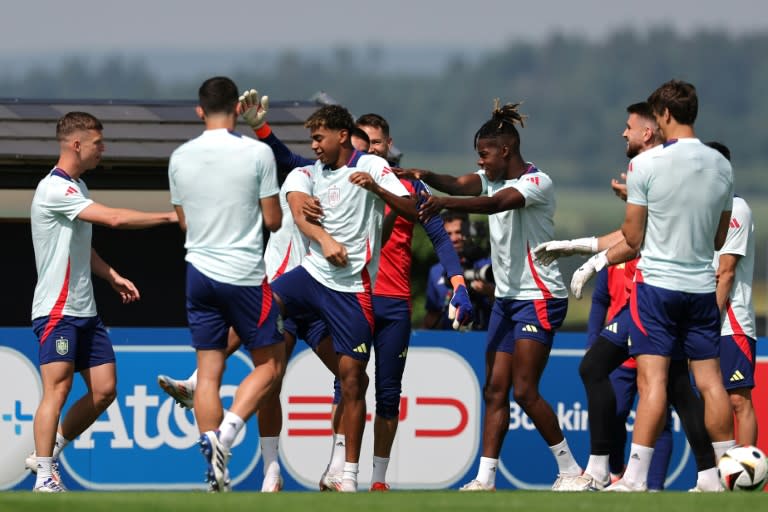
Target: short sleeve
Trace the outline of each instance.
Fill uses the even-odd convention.
[[[551,202],[552,190],[552,182],[549,177],[542,173],[534,173],[521,176],[517,183],[513,185],[521,194],[525,199],[525,207],[537,204],[545,204]]]
[[[629,162],[627,173],[627,203],[634,204],[640,206],[648,206],[648,180],[650,163],[648,159],[641,159],[636,157]]]
[[[300,167],[291,171],[287,176],[283,185],[286,194],[290,192],[302,192],[311,195],[313,194],[312,179],[312,173],[310,169],[305,167]]]
[[[738,203],[734,202],[734,209],[732,213],[728,230],[726,240],[718,254],[730,254],[744,256],[747,254],[748,241],[753,225],[752,214],[749,208],[741,207]]]
[[[259,197],[262,198],[273,196],[279,194],[279,188],[277,178],[277,167],[274,155],[272,153],[270,149],[268,151],[261,155],[260,161],[261,165],[261,181]]]
[[[487,194],[488,188],[488,179],[484,170],[481,169],[475,172],[480,177],[481,183],[481,191],[479,195],[482,196]]]
[[[82,211],[93,203],[91,199],[85,196],[79,187],[74,183],[67,180],[53,178],[47,192],[45,200],[41,206],[50,211],[64,216],[70,220],[74,220]]]
[[[181,205],[181,199],[178,194],[178,189],[176,184],[176,180],[177,167],[176,163],[175,152],[171,156],[169,162],[168,174],[169,182],[170,200],[172,205]]]

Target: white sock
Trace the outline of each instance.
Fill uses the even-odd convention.
[[[359,464],[357,463],[345,462],[343,467],[343,471],[342,480],[351,480],[357,483],[357,477],[359,470]]]
[[[278,449],[279,441],[279,437],[261,437],[261,443],[262,455],[264,467],[264,476],[271,475],[277,476],[280,472],[279,460],[278,459],[279,447]]]
[[[604,483],[610,480],[609,455],[597,455],[591,454],[589,458],[585,473],[593,477],[597,482]]]
[[[188,389],[189,387],[192,392],[196,389],[197,381],[197,374],[198,372],[196,368],[194,371],[187,380],[186,382]]]
[[[631,487],[637,488],[642,487],[647,485],[647,478],[650,464],[654,450],[654,447],[647,447],[632,443],[631,445],[630,456],[622,479],[629,483]]]
[[[715,453],[715,458],[716,464],[727,450],[737,445],[735,440],[727,440],[729,441],[713,442],[712,441],[712,445]]]
[[[721,487],[717,466],[698,472],[696,487],[705,491],[718,491]]]
[[[558,467],[558,473],[561,475],[579,475],[582,473],[582,469],[576,461],[569,447],[566,439],[564,437],[563,441],[554,446],[550,446],[550,450],[555,457]]]
[[[373,456],[373,463],[372,482],[379,482],[386,483],[386,474],[390,458],[386,457],[381,457]]]
[[[56,461],[59,457],[59,455],[64,448],[70,441],[63,436],[57,432],[56,437],[55,445],[54,446],[52,458]]]
[[[494,487],[498,463],[498,459],[493,458],[481,457],[480,459],[477,477],[476,479],[481,483],[487,487]]]
[[[329,473],[336,474],[343,472],[344,470],[346,459],[346,448],[345,435],[341,434],[334,434],[333,439],[333,443],[331,455],[331,459],[329,465]]]
[[[225,415],[219,429],[220,432],[219,439],[226,451],[229,451],[237,435],[244,426],[244,420],[234,413],[228,411]]]
[[[47,479],[51,478],[51,466],[53,459],[52,457],[43,457],[37,456],[37,473],[35,487],[42,485]]]

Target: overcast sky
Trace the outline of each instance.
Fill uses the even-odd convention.
[[[700,0],[646,0],[639,2],[592,0],[471,0],[466,2],[426,0],[341,1],[337,0],[218,0],[207,2],[200,0],[4,0],[0,26],[0,57],[10,54],[117,51],[133,52],[149,49],[171,50],[247,48],[302,49],[354,44],[386,46],[411,46],[416,45],[485,48],[495,48],[513,40],[540,40],[555,31],[599,38],[622,27],[633,27],[641,31],[652,25],[665,24],[687,33],[700,28],[721,28],[735,34],[768,30],[766,0],[733,0],[717,3]]]

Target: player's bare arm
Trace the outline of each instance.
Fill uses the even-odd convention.
[[[723,211],[720,218],[716,234],[714,241],[714,247],[716,251],[720,250],[724,244],[726,240],[730,222],[731,214],[733,212],[729,211]]]
[[[271,232],[275,232],[281,227],[282,221],[282,212],[279,201],[279,196],[277,194],[260,199],[260,206],[264,221],[264,227]]]
[[[477,174],[473,173],[457,177],[446,174],[438,174],[428,170],[418,169],[413,169],[393,168],[393,170],[399,178],[410,179],[419,179],[436,189],[451,195],[457,195],[478,196],[482,191],[482,184],[481,179]]]
[[[347,251],[345,247],[337,242],[322,226],[309,220],[303,213],[303,208],[308,199],[313,199],[309,195],[303,192],[295,191],[287,193],[287,200],[296,224],[304,235],[320,244],[325,258],[332,264],[339,267],[346,266],[348,262]]]
[[[719,263],[716,275],[716,296],[718,307],[721,312],[725,309],[735,278],[736,270],[738,263],[742,256],[737,254],[721,254],[719,257]]]
[[[140,295],[138,290],[134,284],[129,280],[123,277],[100,257],[93,248],[91,251],[91,269],[94,274],[108,282],[113,289],[120,295],[121,299],[124,304],[130,303],[140,299]]]
[[[624,222],[621,229],[623,235],[628,246],[639,254],[644,238],[647,214],[647,207],[632,204],[627,204]],[[619,263],[618,260],[612,263]]]
[[[389,205],[392,210],[396,212],[401,216],[413,222],[417,219],[416,200],[408,196],[398,196],[378,185],[369,173],[357,171],[351,174],[349,178],[350,182],[363,188],[377,195]]]
[[[139,229],[151,227],[164,224],[178,223],[179,219],[175,211],[165,212],[143,212],[131,209],[113,208],[97,203],[93,203],[87,207],[78,215],[78,219],[95,224],[118,229]]]
[[[419,211],[419,218],[425,220],[439,213],[444,208],[471,213],[493,214],[514,209],[525,207],[525,198],[517,189],[510,187],[498,192],[490,197],[457,198],[446,196],[429,196],[422,204]]]

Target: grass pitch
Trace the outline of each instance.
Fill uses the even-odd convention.
[[[208,512],[244,510],[291,512],[337,512],[346,510],[399,512],[414,511],[519,511],[530,512],[559,510],[597,512],[635,511],[646,512],[650,510],[684,512],[723,512],[731,510],[765,510],[768,505],[768,493],[742,493],[698,494],[679,492],[647,493],[559,493],[535,491],[501,491],[493,493],[462,493],[451,491],[394,491],[387,493],[374,493],[362,492],[354,495],[333,493],[289,492],[274,494],[264,494],[249,492],[236,492],[225,494],[208,494],[195,492],[74,492],[58,495],[40,495],[27,492],[0,492],[0,512],[25,512],[58,511],[77,512],[102,511],[117,512],[204,511]]]

